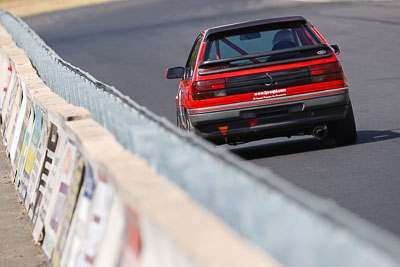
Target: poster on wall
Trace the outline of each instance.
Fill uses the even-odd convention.
[[[14,174],[13,172],[14,177],[12,178],[15,178],[16,173],[19,166],[20,159],[23,158],[26,146],[25,137],[27,128],[30,122],[30,118],[32,103],[29,99],[26,99],[26,104],[25,111],[23,115],[22,123],[18,138],[16,143],[15,157],[14,158],[11,165],[13,169]],[[17,184],[16,187],[18,186]]]
[[[103,235],[98,247],[97,248],[96,254],[94,262],[94,266],[104,265],[105,266],[117,266],[120,259],[121,251],[124,245],[123,241],[126,235],[126,221],[125,217],[126,213],[121,195],[114,194],[109,212],[105,226]]]
[[[59,265],[63,252],[67,238],[71,223],[77,203],[78,198],[81,188],[84,177],[85,169],[85,164],[83,159],[79,152],[78,153],[76,163],[73,170],[73,173],[68,192],[67,197],[67,201],[65,207],[65,212],[62,219],[61,224],[59,227],[59,231],[57,239],[56,246],[53,251],[51,261],[55,267]]]
[[[11,107],[16,95],[17,89],[18,87],[17,76],[14,65],[13,65],[11,61],[12,70],[10,79],[4,100],[3,100],[1,117],[3,122],[1,127],[3,135],[4,137],[4,133],[5,129],[8,125],[9,124],[4,122],[8,122],[8,118],[10,114]]]
[[[5,73],[3,83],[3,90],[1,91],[0,100],[0,112],[1,114],[3,110],[2,109],[4,101],[6,97],[7,91],[11,81],[12,71],[13,73],[13,68],[12,63],[10,58],[8,58],[8,66]],[[4,53],[2,53],[3,55],[4,58]],[[5,63],[5,60],[4,61]]]
[[[13,162],[15,155],[18,141],[21,130],[26,108],[27,98],[22,89],[19,82],[18,83],[17,94],[18,98],[16,98],[12,108],[13,118],[8,121],[9,125],[7,128],[6,136],[7,138],[7,148],[9,152],[11,162]]]
[[[48,177],[54,158],[59,138],[58,131],[57,127],[51,122],[45,157],[40,171],[39,178],[39,182],[37,188],[33,190],[36,191],[36,195],[33,201],[32,210],[32,222],[34,226],[33,233],[34,242],[38,242],[40,237],[42,233],[43,223],[44,217],[42,220],[38,220],[38,215],[46,185],[48,181]]]
[[[51,258],[52,253],[55,246],[63,216],[64,218],[68,199],[68,195],[75,165],[77,154],[77,150],[73,140],[67,139],[65,147],[63,150],[63,154],[60,158],[60,168],[49,180],[49,188],[50,184],[54,184],[53,189],[47,191],[50,198],[46,209],[42,209],[46,213],[44,225],[45,229],[45,234],[42,248],[44,253],[47,258]],[[41,206],[45,208],[45,203]]]
[[[40,173],[45,160],[48,138],[49,140],[49,127],[46,113],[41,109],[42,117],[42,130],[40,136],[39,142],[30,179],[29,180],[27,191],[27,195],[25,201],[25,206],[28,211],[29,218],[32,223],[33,217],[33,211],[36,198],[38,192],[35,190],[39,187],[40,177]]]
[[[18,82],[18,84],[20,88],[21,96],[21,100],[19,103],[15,103],[16,109],[16,119],[14,123],[11,132],[12,130],[12,135],[10,136],[13,140],[7,140],[9,141],[11,146],[10,151],[10,159],[13,163],[17,152],[17,148],[22,128],[25,115],[27,106],[27,96],[25,90],[24,92],[24,87],[22,87],[20,82]]]
[[[9,57],[5,53],[2,48],[1,50],[0,48],[0,86],[5,84],[7,72],[8,65],[10,61]],[[2,94],[2,92],[0,92],[0,97]],[[1,91],[1,87],[0,89]]]
[[[14,80],[16,76],[13,72],[12,79],[13,85],[10,84],[10,86],[7,91],[6,97],[3,104],[2,120],[1,129],[3,137],[3,143],[7,148],[7,152],[8,154],[11,147],[9,143],[12,139],[12,134],[10,137],[10,133],[12,130],[16,121],[19,104],[22,99],[22,94],[20,86],[18,82]]]
[[[42,116],[42,112],[39,106],[35,103],[34,110],[34,122],[33,131],[30,144],[27,151],[26,161],[23,167],[23,177],[21,181],[20,191],[21,197],[22,202],[25,203],[27,193],[28,189],[29,181],[31,177],[37,150],[39,144],[42,128],[42,122],[43,124]]]
[[[128,205],[126,205],[126,223],[125,238],[123,247],[122,252],[120,256],[120,261],[118,265],[120,267],[132,267],[139,266],[139,261],[142,250],[142,243],[140,230],[139,217],[138,213],[134,210]]]
[[[108,216],[113,199],[113,192],[112,187],[107,178],[100,170],[97,173],[98,180],[97,178],[96,188],[93,199],[91,212],[85,235],[83,239],[83,242],[77,258],[77,266],[93,266],[93,265],[99,245],[102,239],[104,231],[108,218]]]
[[[89,217],[92,204],[93,197],[95,189],[95,182],[94,171],[90,163],[85,160],[85,167],[83,183],[79,195],[73,215],[70,227],[68,232],[63,251],[62,251],[60,264],[61,266],[72,267],[77,266],[76,261],[79,252],[81,248],[82,244],[86,231],[87,226],[89,221]]]
[[[21,150],[18,162],[15,166],[17,166],[16,169],[16,174],[14,183],[15,187],[17,190],[20,184],[20,178],[22,178],[23,171],[23,167],[24,167],[27,154],[31,139],[33,129],[34,117],[34,108],[33,104],[29,99],[28,101],[28,105],[26,114],[29,114],[28,119],[24,118],[24,121],[27,120],[27,123],[24,134],[21,133],[22,144],[21,149]],[[23,197],[19,194],[20,199]],[[19,189],[18,192],[20,193]]]

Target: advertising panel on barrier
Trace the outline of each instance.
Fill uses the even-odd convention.
[[[40,168],[39,175],[39,182],[37,186],[34,190],[36,194],[33,200],[32,211],[27,211],[32,213],[32,222],[34,226],[33,231],[33,237],[36,243],[38,242],[42,233],[43,223],[42,219],[38,220],[38,215],[41,205],[47,182],[48,182],[48,176],[50,172],[55,155],[58,143],[59,136],[58,135],[58,129],[54,124],[50,124],[50,128],[48,138],[46,151],[44,161]]]
[[[28,154],[28,149],[30,145],[32,134],[34,123],[34,104],[28,99],[29,102],[28,105],[26,114],[30,114],[28,116],[28,120],[27,125],[25,129],[25,133],[21,133],[21,137],[23,141],[19,158],[20,159],[14,161],[18,164],[16,164],[16,173],[14,181],[14,184],[16,189],[20,188],[21,189],[23,187],[19,187],[21,178],[22,178],[27,154]],[[22,201],[22,197],[20,189],[19,191],[19,196]]]
[[[94,193],[95,189],[95,183],[94,170],[89,162],[85,161],[85,169],[83,179],[82,187],[79,193],[77,202],[65,243],[64,248],[61,255],[60,265],[67,267],[76,267],[76,259],[81,248],[88,222]]]
[[[33,216],[33,211],[36,198],[37,191],[35,190],[39,188],[41,166],[42,168],[45,158],[48,138],[49,136],[49,132],[47,114],[43,109],[39,109],[42,116],[42,126],[38,145],[36,153],[32,170],[31,176],[29,180],[27,191],[27,195],[25,201],[25,206],[28,212],[28,216],[32,222]]]
[[[77,256],[76,266],[93,266],[97,251],[103,236],[104,230],[107,222],[108,216],[114,196],[113,190],[109,180],[101,171],[97,170],[95,172],[96,189],[95,189],[90,213],[88,222],[83,239],[82,245]]]
[[[7,130],[10,132],[15,122],[16,113],[15,111],[17,104],[20,99],[21,95],[21,91],[19,87],[19,83],[17,79],[17,75],[13,68],[11,76],[11,80],[8,88],[6,94],[4,101],[3,101],[1,117],[2,121],[1,129],[3,136],[3,143],[7,148],[7,153],[9,153],[9,145],[7,141],[11,141],[13,139],[7,134]]]
[[[0,47],[0,96],[3,94],[1,86],[5,84],[7,69],[8,64],[11,64],[11,61],[8,56],[3,50],[1,46]],[[1,31],[0,33],[0,43],[1,41]],[[1,102],[0,104],[2,104]],[[1,116],[1,112],[0,114]]]
[[[42,122],[43,124],[42,116],[42,112],[39,106],[36,103],[34,106],[34,125],[33,129],[32,138],[28,148],[26,159],[23,169],[23,177],[21,181],[20,190],[22,202],[25,203],[26,196],[33,168],[37,150],[39,143],[42,130]]]
[[[11,162],[14,177],[11,178],[14,179],[19,165],[19,161],[26,147],[25,144],[25,134],[30,120],[29,120],[31,113],[32,108],[32,104],[31,100],[27,98],[26,94],[23,90],[23,94],[25,94],[23,97],[26,99],[26,104],[23,110],[25,112],[21,113],[22,109],[20,110],[20,114],[18,115],[23,114],[21,127],[19,130],[17,127],[16,131],[19,131],[18,136],[18,138],[13,141],[13,144],[16,144],[15,153],[14,159]],[[22,89],[24,89],[23,85]]]
[[[55,175],[49,176],[48,191],[45,193],[49,193],[50,197],[47,209],[42,209],[46,214],[44,224],[45,234],[42,246],[45,256],[50,259],[57,240],[60,227],[64,217],[68,198],[68,194],[73,174],[73,172],[77,155],[77,149],[74,143],[68,138],[67,138],[65,147],[62,152],[62,156],[60,158],[60,169],[56,171]],[[50,188],[52,184],[54,184],[54,188]],[[45,202],[42,203],[43,207],[45,206]],[[55,167],[53,163],[53,169]]]
[[[15,131],[18,120],[18,113],[23,102],[23,96],[19,81],[17,79],[14,86],[11,92],[11,88],[8,89],[7,96],[10,92],[11,95],[8,102],[9,106],[8,107],[8,111],[5,113],[7,117],[3,121],[3,126],[2,124],[4,130],[3,134],[4,138],[4,142],[7,147],[7,152],[11,157],[10,153],[12,148],[12,144],[14,139]]]
[[[7,56],[8,60],[8,65],[5,73],[2,73],[2,78],[0,81],[2,82],[3,86],[0,96],[0,116],[2,112],[2,108],[4,101],[5,100],[8,88],[11,81],[12,71],[13,73],[13,67],[10,59]],[[4,61],[2,61],[3,64],[7,62],[5,59]],[[2,54],[4,58],[4,53],[2,53]],[[2,70],[4,69],[3,67]],[[1,87],[0,89],[1,91]]]
[[[67,201],[65,209],[65,213],[60,226],[58,238],[51,259],[54,267],[59,266],[61,257],[62,257],[67,238],[71,224],[72,219],[74,214],[81,188],[84,177],[85,169],[85,162],[80,152],[78,150],[77,158],[73,171],[72,179],[68,191]]]
[[[125,236],[123,244],[124,244],[119,258],[119,262],[117,266],[122,267],[139,266],[139,259],[142,249],[142,243],[140,229],[139,220],[139,216],[137,212],[131,208],[129,204],[126,204],[125,207],[126,210],[125,215],[126,221]]]
[[[11,72],[10,80],[7,87],[2,105],[1,120],[2,118],[2,132],[4,137],[4,132],[6,127],[8,126],[8,122],[9,122],[7,119],[10,114],[10,108],[14,100],[16,94],[17,82],[17,74],[13,63],[12,61],[10,62],[12,71]]]
[[[15,99],[15,100],[19,102],[14,102],[15,104],[15,110],[17,118],[11,129],[12,133],[10,133],[12,140],[6,139],[10,141],[10,146],[11,146],[9,151],[10,155],[10,159],[13,164],[16,156],[18,145],[23,124],[26,112],[27,104],[27,96],[25,92],[24,91],[24,87],[22,87],[20,81],[18,81],[18,85],[17,89],[20,93],[20,99],[21,101],[18,101],[19,99]],[[9,125],[8,128],[10,128]]]
[[[93,266],[117,266],[122,249],[124,245],[121,241],[124,240],[125,236],[127,232],[125,225],[126,222],[125,217],[126,212],[121,197],[116,194],[114,194],[107,221],[104,230],[103,236],[101,241],[98,246]]]
[[[51,163],[47,167],[49,173],[46,177],[45,184],[42,194],[42,199],[39,207],[37,219],[35,223],[34,230],[36,234],[42,232],[45,225],[48,221],[47,218],[52,199],[56,198],[58,188],[60,181],[59,176],[62,162],[62,158],[64,154],[67,142],[65,134],[61,127],[57,124],[54,124],[51,118],[51,113],[48,114],[51,127],[57,128],[58,138],[58,143],[54,152],[54,156]]]

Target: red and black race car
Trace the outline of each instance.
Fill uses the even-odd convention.
[[[349,96],[349,89],[341,66],[335,54],[340,52],[337,45],[330,45],[315,28],[304,17],[294,16],[252,21],[221,26],[202,31],[195,41],[185,67],[178,67],[167,69],[166,78],[171,79],[181,79],[176,99],[177,113],[177,125],[185,130],[192,131],[216,144],[235,144],[267,138],[298,135],[313,135],[319,139],[333,137],[338,145],[346,145],[356,143],[357,136],[352,107]]]

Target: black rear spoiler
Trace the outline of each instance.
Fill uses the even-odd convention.
[[[332,50],[330,46],[326,44],[321,44],[319,45],[307,46],[299,48],[291,48],[273,51],[268,52],[264,53],[255,54],[223,59],[204,61],[200,62],[198,66],[199,70],[199,75],[214,74],[245,69],[263,67],[272,65],[283,64],[307,60],[311,60],[316,59],[330,57],[333,55]],[[212,69],[216,67],[223,65],[230,64],[233,62],[238,61],[249,59],[255,59],[264,57],[278,55],[287,54],[290,53],[298,53],[295,57],[286,59],[282,59],[271,61],[256,63],[251,64],[242,66],[235,66],[226,68],[218,69]],[[206,69],[210,69],[213,70],[204,70]]]

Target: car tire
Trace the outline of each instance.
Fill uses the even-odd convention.
[[[183,120],[185,121],[182,121],[181,117],[178,110],[176,113],[176,119],[177,127],[180,129],[185,130],[189,132],[193,132],[194,131],[194,127],[190,121],[187,115],[187,114],[185,109],[185,115],[184,113]]]
[[[179,111],[177,111],[176,114],[176,124],[178,128],[183,130],[184,129],[180,118]]]
[[[190,120],[186,110],[185,111],[185,122],[186,130],[189,132],[194,132],[194,127]]]
[[[346,116],[343,120],[338,121],[332,125],[333,136],[338,146],[342,146],[354,144],[357,140],[357,135],[355,121],[351,102],[350,102]]]

